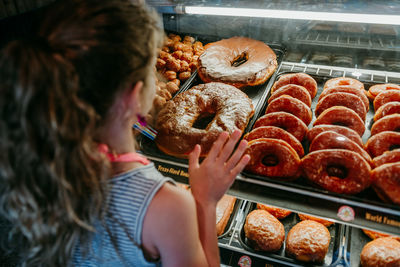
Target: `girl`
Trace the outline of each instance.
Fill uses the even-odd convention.
[[[226,133],[221,134],[206,159],[199,165],[200,146],[196,146],[189,158],[190,193],[176,187],[171,179],[162,176],[147,159],[135,153],[136,148],[131,126],[149,111],[155,92],[154,70],[157,47],[161,45],[162,36],[157,18],[143,3],[120,0],[59,0],[45,10],[34,38],[12,41],[5,46],[0,57],[0,213],[12,225],[7,242],[18,245],[22,265],[65,266],[154,266],[161,262],[165,266],[220,266],[216,233],[216,204],[249,160],[249,155],[243,155],[247,144],[243,140],[234,153],[234,148],[242,133],[236,131],[230,136]]]

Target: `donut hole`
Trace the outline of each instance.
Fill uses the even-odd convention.
[[[343,80],[339,81],[338,85],[350,85],[350,82],[346,80]]]
[[[265,155],[262,160],[263,161],[261,161],[263,165],[268,166],[275,166],[279,164],[279,160],[276,156],[271,154],[272,155]]]
[[[243,52],[238,56],[231,62],[231,66],[233,67],[237,67],[243,64],[248,61],[248,54],[245,52]]]
[[[390,151],[397,149],[399,149],[400,148],[400,144],[392,144],[389,148]]]
[[[193,128],[200,129],[207,129],[208,125],[214,120],[216,114],[214,113],[202,113],[197,117],[192,126]]]
[[[328,175],[331,176],[337,177],[341,179],[342,179],[346,178],[348,174],[348,170],[344,166],[338,165],[328,165],[326,170],[327,170]]]

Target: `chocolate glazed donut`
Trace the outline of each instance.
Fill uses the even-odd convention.
[[[311,152],[302,159],[301,166],[305,175],[305,177],[315,184],[329,191],[344,194],[355,194],[360,192],[371,185],[370,176],[371,168],[369,164],[362,156],[355,152],[342,149],[327,149]]]

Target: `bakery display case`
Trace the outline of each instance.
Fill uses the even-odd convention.
[[[235,36],[243,36],[264,42],[272,48],[277,57],[278,68],[266,82],[245,91],[253,102],[255,112],[244,132],[248,133],[253,129],[257,119],[264,116],[269,104],[275,82],[285,75],[295,73],[304,73],[312,77],[317,83],[317,96],[311,101],[312,119],[307,128],[312,129],[316,120],[315,112],[326,81],[339,77],[356,79],[362,83],[367,92],[373,85],[384,84],[400,84],[400,1],[394,1],[322,1],[204,1],[147,1],[162,15],[164,28],[167,34],[190,36],[205,46],[209,43]],[[285,233],[300,220],[296,213],[302,213],[320,217],[334,221],[334,226],[330,226],[331,244],[323,262],[316,263],[312,266],[360,266],[360,253],[365,244],[372,240],[363,231],[371,230],[392,235],[400,236],[400,206],[379,195],[379,189],[368,186],[365,190],[352,194],[333,192],[319,186],[302,176],[294,181],[287,181],[253,173],[245,170],[236,179],[228,193],[242,200],[229,223],[229,231],[219,241],[222,263],[229,266],[303,266],[305,263],[287,255],[285,248],[273,253],[260,251],[251,246],[244,234],[243,227],[247,214],[255,207],[255,203],[262,203],[293,211],[292,216],[284,221]],[[159,150],[152,140],[141,136],[139,140],[142,152],[155,162],[156,168],[165,175],[172,177],[179,182],[186,183],[188,177],[187,160],[168,155]],[[364,121],[365,131],[361,134],[362,146],[370,139],[375,113],[373,100],[368,99]],[[178,93],[183,92],[203,82],[195,71],[181,87]],[[301,141],[305,155],[309,155],[311,142],[307,138]],[[398,177],[392,185],[398,187],[400,182]],[[397,149],[400,145],[392,144],[390,150]],[[397,172],[390,175],[397,178]]]

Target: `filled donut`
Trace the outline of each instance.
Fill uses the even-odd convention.
[[[331,192],[346,194],[355,194],[360,192],[371,185],[370,176],[371,168],[367,161],[362,156],[355,152],[342,149],[328,149],[311,152],[302,159],[301,166],[306,178],[315,184]]]
[[[304,87],[309,93],[312,99],[314,98],[318,90],[317,83],[311,76],[305,73],[293,73],[289,74],[285,74],[279,77],[280,78],[276,81],[271,89],[272,94],[273,93],[280,88],[286,85],[291,84],[299,85]]]
[[[381,155],[374,158],[373,157],[372,164],[375,168],[387,163],[391,163],[400,162],[400,147],[399,149],[395,149],[390,151],[387,151],[382,154]]]
[[[293,135],[286,131],[280,128],[273,126],[262,126],[254,129],[248,133],[244,136],[244,139],[248,141],[254,140],[260,138],[270,138],[282,140],[286,142],[296,151],[300,158],[304,156],[304,150],[302,145]]]
[[[248,147],[245,153],[250,155],[250,160],[245,168],[246,170],[256,174],[282,180],[295,180],[300,174],[299,170],[300,162],[300,158],[296,152],[289,144],[284,141],[270,138],[260,138],[251,141],[248,143]]]
[[[346,93],[353,94],[359,97],[363,102],[366,108],[366,111],[370,110],[369,109],[369,101],[364,91],[362,90],[360,90],[354,87],[342,86],[338,86],[336,87],[331,87],[324,90],[323,91],[320,95],[319,99],[321,99],[329,94],[336,93]]]
[[[357,113],[364,122],[366,118],[366,109],[364,104],[362,100],[357,96],[353,94],[336,92],[338,93],[332,93],[327,95],[322,98],[320,98],[315,109],[315,113],[317,117],[325,110],[331,107],[336,106],[343,106],[351,109]]]
[[[374,117],[374,121],[376,122],[380,119],[388,115],[395,114],[400,114],[400,102],[390,102],[380,106],[381,107],[377,110],[376,111]]]
[[[389,90],[400,90],[400,86],[396,84],[377,84],[372,86],[371,86],[368,91],[372,96],[374,98],[379,94],[382,92]]]
[[[310,108],[305,104],[299,100],[290,96],[284,95],[275,99],[269,103],[266,109],[266,114],[276,112],[282,111],[285,112],[292,114],[301,120],[307,125],[311,123],[312,117],[312,113]]]
[[[364,146],[363,142],[359,134],[353,130],[349,128],[343,126],[335,125],[317,125],[310,129],[307,133],[307,138],[309,141],[311,143],[315,137],[319,135],[321,133],[327,131],[332,131],[345,136],[356,143],[361,147],[363,148]]]
[[[374,103],[373,101],[374,109],[377,110],[383,105],[390,102],[400,102],[400,90],[389,90],[381,92],[379,95],[378,94],[375,98]]]
[[[343,86],[348,87],[352,87],[360,90],[364,90],[364,86],[363,83],[355,79],[346,77],[336,77],[338,78],[333,78],[328,80],[325,82],[323,90],[333,87]]]
[[[394,131],[399,132],[400,130],[400,114],[391,114],[393,115],[388,115],[382,118],[373,124],[371,130],[371,136],[384,131]]]
[[[328,251],[331,238],[329,230],[323,225],[315,221],[311,220],[306,220],[300,222],[290,229],[287,236],[286,243],[286,253],[297,260],[305,262],[323,262],[326,255]]]
[[[323,111],[318,117],[314,123],[314,126],[326,124],[331,125],[338,125],[347,127],[353,130],[362,136],[365,131],[365,126],[363,121],[357,113],[350,109],[346,107],[338,106],[334,106]]]
[[[156,128],[158,134],[155,140],[158,147],[164,153],[179,157],[186,157],[192,151],[196,144],[200,144],[202,148],[202,156],[206,156],[212,145],[217,139],[220,133],[224,131],[231,133],[237,129],[243,131],[254,112],[253,106],[251,101],[246,94],[234,87],[223,83],[209,83],[198,85],[178,95],[173,99],[167,102],[163,109],[160,111],[156,123]]]
[[[320,134],[313,139],[309,148],[310,152],[327,149],[344,149],[356,152],[360,155],[369,163],[371,162],[371,158],[367,152],[361,147],[351,140],[345,136],[332,131],[327,131]]]
[[[373,158],[382,155],[384,152],[392,150],[398,148],[400,148],[400,133],[396,132],[388,131],[384,131],[386,132],[381,132],[372,136],[372,137],[368,139],[367,143],[365,145],[365,149]]]
[[[267,205],[259,203],[257,203],[257,209],[260,209],[268,211],[268,212],[279,220],[283,219],[290,215],[291,213],[291,211],[284,209],[279,208],[272,206]]]
[[[254,128],[262,126],[273,126],[281,128],[285,130],[291,134],[301,142],[308,131],[308,127],[305,123],[295,116],[289,113],[285,112],[274,112],[261,116],[255,123]]]
[[[310,220],[315,221],[319,223],[320,223],[326,227],[328,227],[335,223],[334,222],[329,220],[323,219],[322,218],[313,216],[300,213],[298,213],[298,215],[301,221]]]
[[[229,84],[239,88],[258,85],[262,84],[273,74],[277,67],[276,55],[270,47],[263,42],[245,37],[233,37],[228,39],[224,39],[207,45],[205,50],[200,56],[198,60],[198,74],[202,81],[206,83],[211,82],[221,82]]]
[[[374,189],[380,198],[386,202],[391,202],[400,205],[400,161],[395,163],[390,163],[384,164],[376,168],[372,171],[371,176],[372,185]]]
[[[394,266],[400,266],[400,242],[390,237],[385,237],[383,238],[379,238],[369,242],[363,248],[361,252],[360,257],[361,266],[363,267]]]
[[[301,101],[307,105],[309,107],[311,107],[312,100],[310,95],[308,91],[302,86],[294,84],[287,84],[274,91],[271,96],[268,100],[268,104],[269,103],[275,99],[283,95],[288,95],[293,97]]]
[[[271,252],[277,251],[281,248],[285,238],[285,233],[283,224],[279,220],[273,216],[267,211],[262,209],[257,209],[252,211],[247,215],[246,220],[244,225],[244,229],[245,235],[250,243],[251,243],[255,250],[259,250]]]

